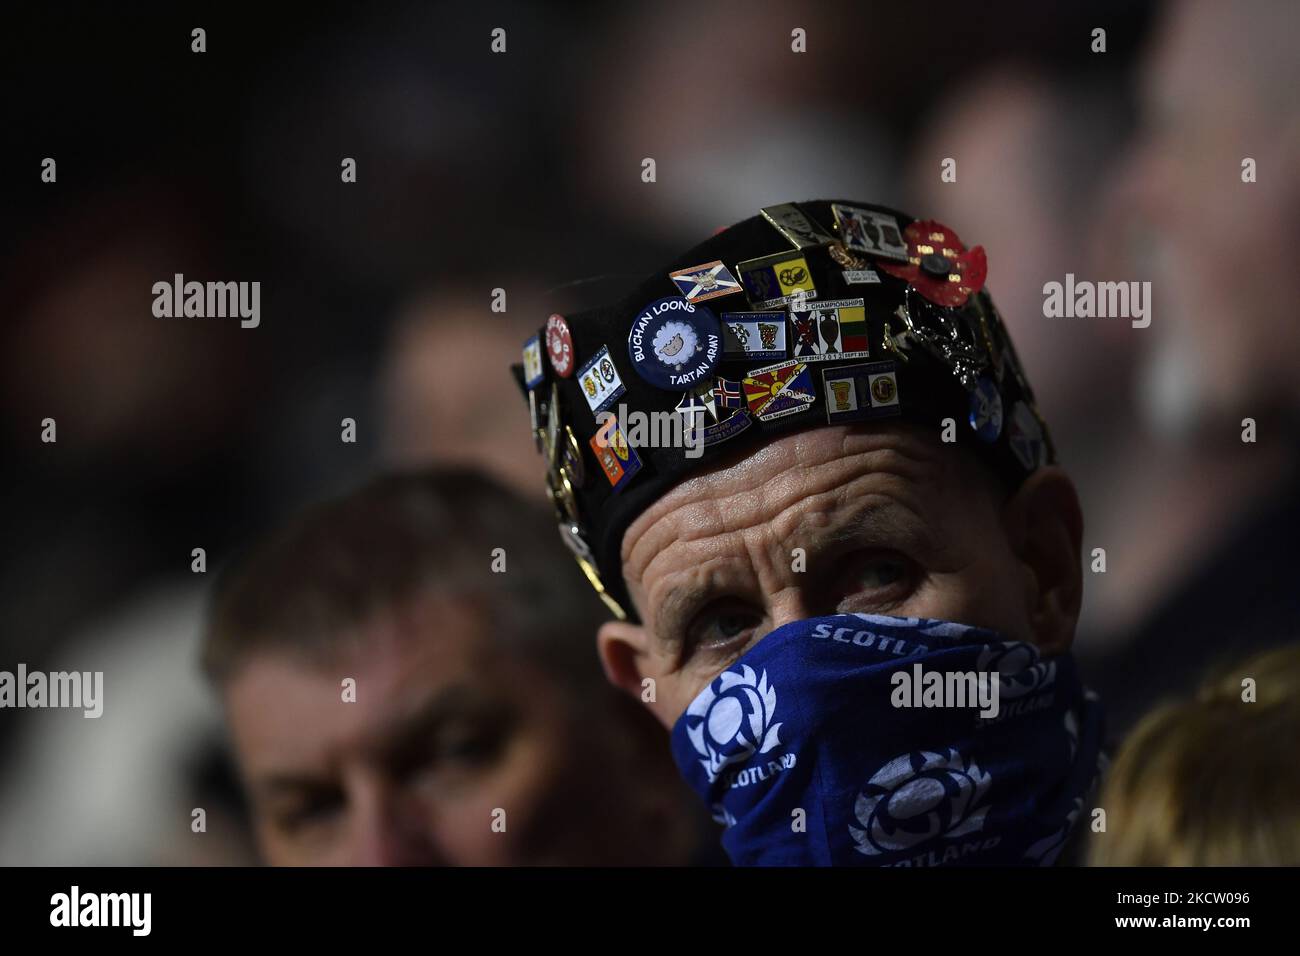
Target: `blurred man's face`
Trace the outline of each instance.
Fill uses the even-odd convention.
[[[1072,484],[1056,469],[1042,469],[1005,503],[993,479],[980,465],[930,430],[901,425],[875,428],[823,427],[782,437],[737,463],[683,481],[638,518],[623,536],[624,578],[645,626],[614,622],[601,629],[600,646],[607,675],[633,692],[646,677],[656,682],[655,714],[670,726],[705,685],[773,629],[792,621],[836,613],[865,613],[936,618],[993,628],[1012,639],[1036,642],[1047,654],[1063,651],[1071,642],[1081,594],[1080,519]]]
[[[1246,413],[1252,400],[1293,389],[1300,355],[1294,331],[1291,283],[1279,279],[1276,256],[1286,257],[1299,239],[1300,181],[1294,173],[1300,160],[1300,124],[1289,99],[1300,79],[1293,42],[1300,16],[1294,4],[1272,3],[1249,8],[1206,0],[1169,7],[1143,72],[1142,120],[1120,202],[1130,226],[1139,268],[1153,281],[1154,387],[1160,404],[1154,411],[1193,416],[1207,412]],[[1242,162],[1249,157],[1257,163],[1257,181],[1242,182]]]
[[[462,605],[420,598],[390,617],[372,622],[357,638],[358,651],[341,653],[336,664],[270,655],[252,658],[226,687],[225,701],[241,771],[250,795],[258,839],[265,859],[275,865],[507,864],[608,862],[605,852],[635,858],[637,835],[605,830],[636,825],[597,805],[608,782],[575,719],[572,703],[555,682],[487,641],[483,619]],[[348,677],[356,679],[356,703],[343,702],[341,682]]]

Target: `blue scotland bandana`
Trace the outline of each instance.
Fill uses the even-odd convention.
[[[1050,865],[1056,860],[1081,813],[1101,764],[1102,717],[1095,698],[1083,690],[1071,655],[1042,659],[1032,644],[1006,641],[991,631],[943,621],[870,615],[839,615],[794,622],[769,633],[698,695],[672,729],[672,749],[680,770],[726,826],[722,844],[736,865],[840,865],[919,866],[990,864]],[[986,702],[996,680],[997,716],[981,716],[981,706],[943,706],[939,695],[904,689],[927,674],[997,674],[985,678]]]

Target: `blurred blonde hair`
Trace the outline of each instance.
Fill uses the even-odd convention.
[[[1090,865],[1179,866],[1300,865],[1300,643],[1259,654],[1206,683],[1194,700],[1160,706],[1141,721],[1123,745],[1111,769],[1100,803],[1107,813],[1107,832],[1090,834]],[[1248,677],[1256,680],[1256,702],[1244,703],[1242,681]]]

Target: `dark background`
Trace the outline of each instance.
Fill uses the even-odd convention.
[[[3,196],[0,263],[5,543],[0,581],[0,667],[110,669],[110,723],[64,713],[0,712],[0,854],[9,862],[222,862],[179,855],[150,816],[196,792],[231,794],[205,690],[191,667],[207,578],[235,548],[297,506],[392,464],[472,459],[540,499],[542,477],[506,367],[547,312],[606,297],[705,235],[772,202],[851,194],[941,218],[989,252],[990,280],[1090,517],[1085,551],[1105,545],[1119,571],[1090,587],[1078,649],[1086,663],[1116,653],[1192,564],[1193,555],[1162,556],[1161,574],[1125,573],[1125,529],[1165,497],[1158,483],[1117,490],[1115,475],[1151,447],[1138,421],[1143,355],[1160,344],[1122,320],[1050,326],[1039,311],[1042,283],[1065,275],[1142,279],[1140,268],[1115,258],[1117,191],[1140,123],[1142,64],[1162,14],[1147,3],[941,3],[365,4],[179,10],[155,5],[23,5],[7,13],[3,39]],[[241,330],[237,319],[155,319],[150,286],[180,271],[187,279],[262,282],[261,327]],[[939,183],[939,158],[958,157],[959,183]],[[358,443],[339,442],[341,418],[357,419]],[[808,30],[808,54],[790,53],[792,28]],[[208,575],[190,573],[193,547],[207,549]],[[490,53],[490,30],[507,28],[507,54]],[[340,183],[341,158],[357,159],[358,183]],[[58,444],[40,442],[42,418],[57,419]],[[40,161],[57,159],[58,183],[40,182]],[[657,159],[658,182],[640,182],[644,156]],[[207,53],[190,52],[194,26],[207,29]],[[488,309],[496,287],[510,296],[505,316]],[[1090,52],[1094,26],[1107,29],[1107,52]]]

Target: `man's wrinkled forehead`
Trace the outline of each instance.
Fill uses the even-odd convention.
[[[932,429],[897,423],[883,426],[834,426],[786,435],[738,459],[727,461],[680,482],[636,519],[624,534],[622,552],[624,575],[629,582],[641,580],[655,558],[674,546],[698,539],[761,526],[780,539],[792,534],[807,517],[798,506],[810,498],[820,496],[829,504],[846,504],[869,489],[890,489],[892,496],[911,510],[924,513],[924,500],[964,488],[998,496],[996,479],[959,446],[942,443]],[[885,508],[860,509],[882,521],[890,520]]]

